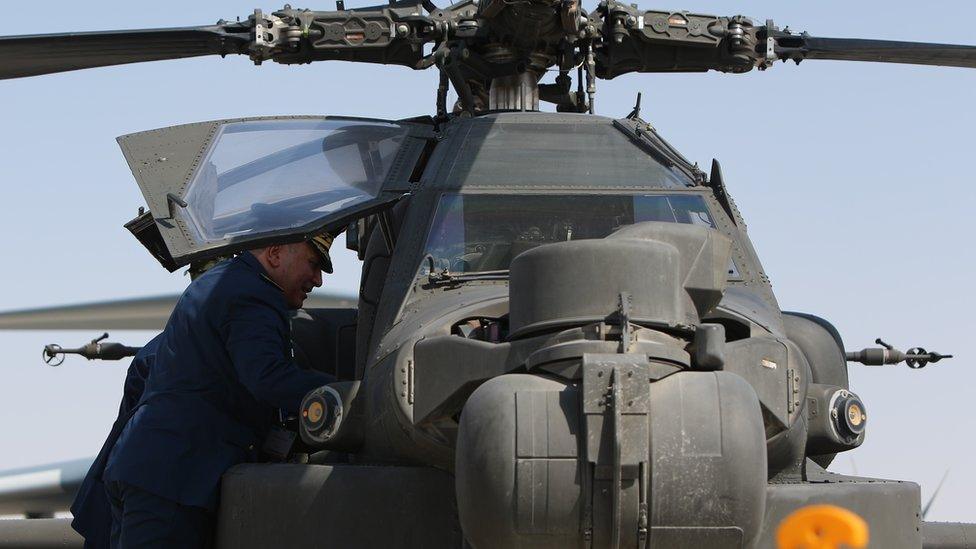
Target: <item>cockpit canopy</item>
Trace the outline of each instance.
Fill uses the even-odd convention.
[[[299,240],[310,233],[346,223],[349,218],[393,202],[410,189],[409,177],[432,132],[427,124],[337,117],[283,117],[217,121],[183,125],[124,136],[118,139],[152,212],[127,225],[170,271],[197,258],[233,252],[274,240]]]
[[[603,238],[622,227],[645,221],[657,221],[692,224],[715,228],[702,195],[687,193],[652,194],[470,194],[446,193],[441,196],[428,236],[425,252],[432,258],[435,269],[457,273],[507,270],[512,259],[526,250],[544,244],[564,241]]]
[[[714,225],[701,197],[689,192],[698,185],[697,172],[642,122],[589,116],[545,113],[495,113],[471,119],[456,119],[434,128],[429,121],[393,121],[338,117],[281,117],[226,120],[184,125],[123,136],[120,143],[151,211],[126,225],[169,270],[209,256],[223,255],[274,241],[299,240],[324,229],[338,231],[366,215],[378,211],[410,192],[448,193],[436,209],[436,221],[428,251],[442,268],[462,272],[506,269],[512,257],[527,247],[567,239],[602,238],[621,226],[653,220]],[[452,225],[463,229],[451,234]]]
[[[370,121],[296,119],[273,121],[246,121],[222,125],[205,155],[186,192],[187,218],[197,244],[205,244],[240,236],[303,226],[325,215],[376,198],[400,147],[407,135],[409,129],[393,123]]]

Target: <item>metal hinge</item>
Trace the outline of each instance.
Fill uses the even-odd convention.
[[[788,413],[794,413],[800,406],[800,380],[798,371],[791,368],[787,370],[788,380]]]

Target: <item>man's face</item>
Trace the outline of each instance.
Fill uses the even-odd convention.
[[[303,242],[278,246],[269,247],[270,263],[269,276],[283,289],[287,306],[292,309],[300,308],[312,289],[322,285],[322,273],[318,256],[309,243]]]

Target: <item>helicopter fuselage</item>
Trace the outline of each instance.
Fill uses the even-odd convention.
[[[835,454],[859,446],[864,437],[863,403],[849,390],[842,343],[830,323],[810,315],[782,313],[716,165],[710,178],[688,163],[641,120],[533,113],[499,113],[442,124],[413,189],[356,245],[364,258],[355,379],[335,384],[347,422],[326,435],[303,434],[312,445],[345,453],[360,466],[433,467],[454,475],[460,528],[477,547],[554,547],[589,540],[595,545],[641,546],[648,538],[666,546],[767,546],[779,521],[802,502],[842,503],[864,516],[888,547],[918,547],[918,487],[910,483],[864,481],[824,472]]]

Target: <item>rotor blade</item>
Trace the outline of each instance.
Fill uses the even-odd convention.
[[[250,30],[246,24],[234,23],[225,25],[160,29],[55,34],[0,37],[0,80],[105,66],[210,55],[220,55],[246,53],[250,39]]]
[[[922,510],[922,518],[924,521],[926,517],[937,497],[950,471],[947,469],[932,495]]]
[[[68,509],[94,458],[85,458],[70,461],[12,470],[0,471],[0,515],[13,514],[29,514],[48,515]]]
[[[879,62],[972,68],[976,68],[976,47],[972,46],[859,39],[813,37],[804,35],[781,35],[775,37],[776,43],[775,52],[779,59],[800,61],[810,59]]]
[[[180,295],[165,296],[63,306],[0,313],[0,330],[69,330],[73,329],[98,330],[163,330]],[[345,294],[312,293],[304,303],[304,308],[356,308],[358,301],[358,296]]]

